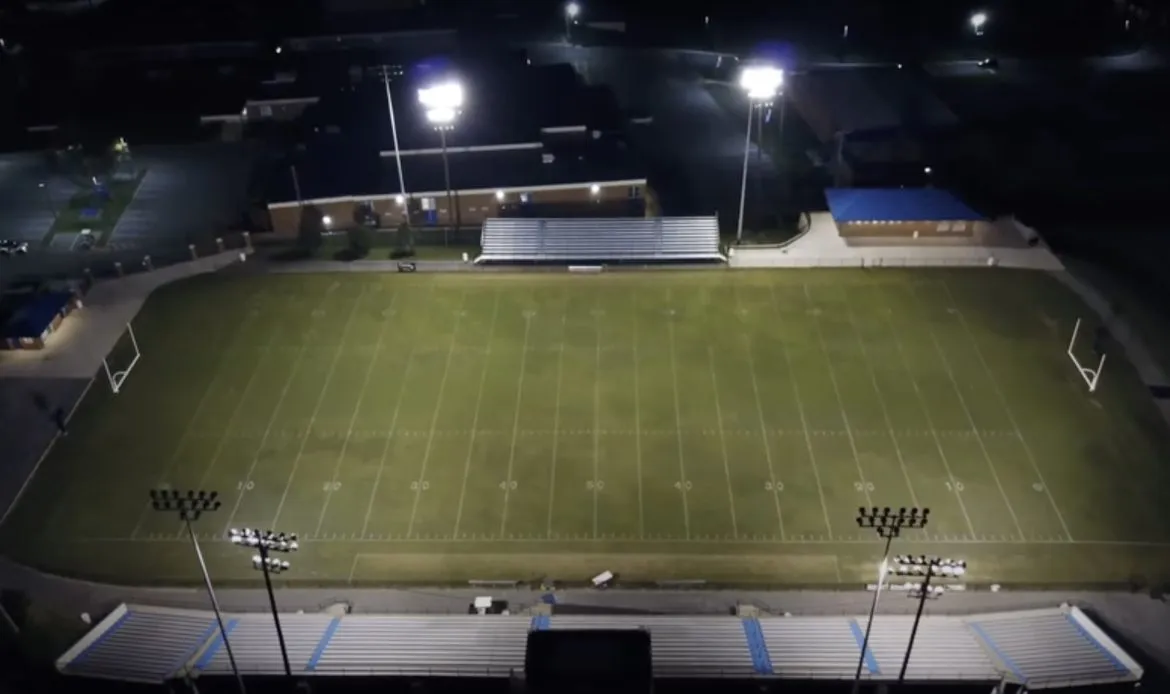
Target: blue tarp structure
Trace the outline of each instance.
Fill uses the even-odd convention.
[[[952,194],[944,190],[933,188],[912,189],[908,188],[882,189],[860,188],[829,188],[825,193],[831,215],[836,223],[947,221],[980,221],[985,219]]]
[[[0,331],[0,337],[11,339],[39,338],[65,308],[73,298],[72,294],[65,292],[51,292],[33,295],[19,308],[13,314]]]

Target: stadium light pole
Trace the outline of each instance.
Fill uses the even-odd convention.
[[[565,38],[566,44],[570,43],[571,37],[571,26],[580,13],[581,9],[580,5],[576,2],[568,2],[565,7],[564,19],[565,23]]]
[[[427,119],[440,134],[448,208],[452,212],[456,230],[461,226],[461,216],[451,185],[446,138],[446,132],[452,129],[464,102],[462,85],[452,79],[418,90],[419,101],[425,107]]]
[[[394,108],[390,85],[390,80],[389,67],[383,64],[382,68],[384,85],[388,108],[389,119],[391,127],[392,141],[394,147],[395,159],[400,182],[400,191],[402,195],[409,195],[403,173],[401,154],[397,134],[395,113]]]
[[[944,558],[920,556],[918,557],[896,557],[897,573],[923,575],[923,582],[918,586],[919,594],[919,601],[907,648],[898,678],[899,685],[904,681],[920,621],[926,600],[932,593],[930,584],[932,576],[956,578],[966,574],[966,561]]]
[[[752,66],[744,69],[740,76],[740,86],[746,91],[749,102],[745,140],[744,159],[741,186],[736,238],[737,245],[742,242],[748,165],[750,154],[750,139],[753,111],[755,107],[768,105],[780,93],[784,79],[784,72],[778,68],[769,66]]]
[[[193,530],[191,523],[203,513],[218,510],[221,505],[217,491],[189,490],[185,491],[153,489],[149,492],[153,509],[159,511],[178,513],[190,537],[216,618],[221,638],[241,694],[246,694],[245,686],[230,644],[220,608],[197,537]]]
[[[982,36],[984,32],[985,26],[988,20],[988,16],[984,11],[979,11],[972,14],[969,21],[975,35],[978,36]]]
[[[864,664],[874,618],[880,595],[882,591],[884,578],[887,573],[890,548],[894,538],[898,536],[903,528],[922,528],[928,523],[930,508],[902,507],[895,511],[889,507],[880,508],[876,507],[869,508],[860,507],[856,522],[860,528],[874,528],[879,536],[885,538],[884,552],[879,568],[878,580],[868,617],[854,680],[852,691],[856,694],[859,688],[861,671]]]
[[[269,552],[275,551],[284,553],[297,551],[299,547],[296,534],[277,533],[271,530],[262,530],[248,528],[238,529],[233,528],[228,532],[232,544],[256,548],[259,552],[251,558],[253,568],[262,571],[278,638],[286,677],[292,678],[292,673],[270,576],[272,572],[283,572],[290,568],[289,562],[270,557]]]

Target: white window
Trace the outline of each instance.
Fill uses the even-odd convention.
[[[430,211],[436,209],[435,199],[432,197],[426,197],[421,199],[421,209],[425,211]]]
[[[531,197],[530,193],[522,192],[519,197],[522,204],[526,204],[531,202]]]
[[[635,199],[642,197],[642,191],[640,186],[630,186],[628,192],[628,197]]]

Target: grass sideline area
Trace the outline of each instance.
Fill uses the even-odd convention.
[[[299,533],[303,545],[280,580],[303,585],[423,583],[549,578],[580,583],[607,568],[629,581],[692,579],[735,585],[853,585],[871,579],[882,544],[855,523],[858,506],[930,506],[931,525],[905,533],[893,550],[967,558],[973,584],[1151,586],[1170,577],[1170,529],[1161,516],[1170,499],[1167,429],[1119,350],[1109,360],[1097,394],[1090,395],[1064,353],[1072,322],[1089,311],[1055,279],[1036,272],[979,270],[816,270],[570,274],[344,274],[199,277],[158,290],[134,324],[143,356],[115,397],[100,377],[0,533],[4,554],[54,572],[122,583],[197,584],[196,565],[177,518],[149,510],[146,491],[155,486],[220,490],[224,506],[196,522],[212,574],[220,583],[256,584],[247,551],[224,541],[228,527],[258,527]]]

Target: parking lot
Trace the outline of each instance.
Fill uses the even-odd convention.
[[[0,155],[0,208],[4,213],[0,221],[0,238],[30,242],[30,246],[38,246],[54,224],[53,209],[65,202],[75,191],[75,186],[67,181],[51,177],[44,161],[38,153]],[[46,183],[42,189],[40,183]]]

